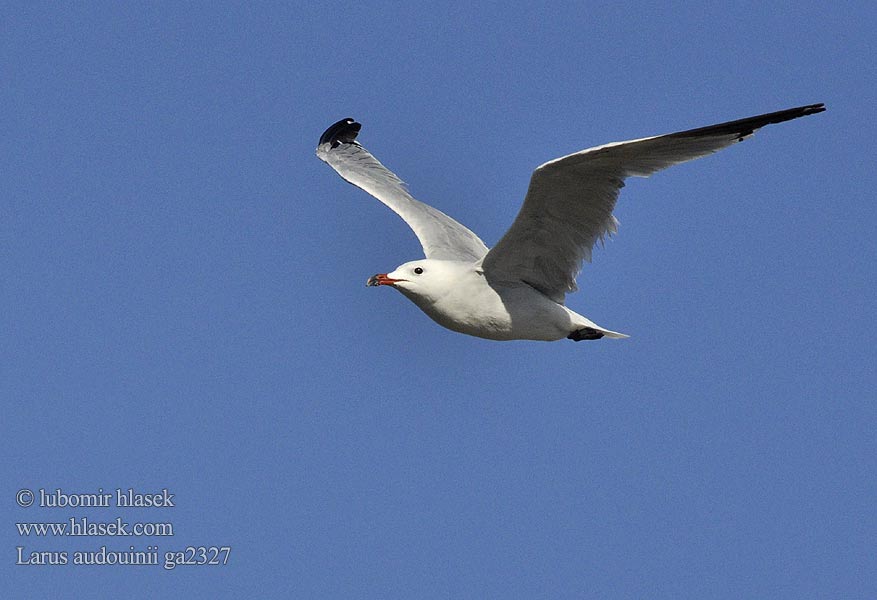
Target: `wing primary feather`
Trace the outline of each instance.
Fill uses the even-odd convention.
[[[769,124],[776,124],[812,114],[816,114],[825,111],[824,103],[819,103],[778,111],[757,116],[732,121],[716,125],[702,127],[671,134],[664,137],[675,137],[679,138],[737,134],[739,141],[751,135],[757,130]]]
[[[350,118],[345,118],[331,125],[322,135],[318,145],[329,143],[331,148],[336,148],[342,143],[355,143],[355,140],[361,128],[361,124]]]

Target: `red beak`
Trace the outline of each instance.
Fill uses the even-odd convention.
[[[369,286],[392,285],[400,281],[406,281],[403,279],[394,279],[387,276],[387,274],[376,274],[368,279],[366,285]]]

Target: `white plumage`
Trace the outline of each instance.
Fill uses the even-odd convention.
[[[329,127],[319,141],[316,153],[346,180],[374,196],[406,220],[420,241],[427,259],[405,263],[392,272],[371,277],[368,285],[391,285],[407,296],[435,321],[452,330],[489,339],[579,340],[627,336],[602,328],[564,306],[565,294],[576,290],[575,278],[598,239],[615,232],[617,223],[612,212],[625,179],[631,176],[646,177],[669,166],[702,157],[750,137],[759,127],[825,111],[824,104],[814,104],[682,132],[598,146],[546,162],[534,171],[524,203],[512,226],[490,251],[476,234],[442,212],[413,198],[399,179],[356,141],[361,125],[347,118]]]

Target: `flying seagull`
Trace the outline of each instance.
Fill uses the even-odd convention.
[[[576,341],[629,336],[603,328],[565,306],[565,295],[576,290],[575,278],[597,241],[616,232],[618,223],[611,212],[627,176],[647,177],[669,166],[706,156],[747,138],[763,126],[822,112],[825,104],[818,103],[681,132],[597,146],[546,162],[533,171],[525,200],[509,231],[489,250],[477,235],[444,213],[411,197],[402,181],[356,141],[361,125],[349,117],[330,126],[321,137],[315,153],[343,178],[377,198],[397,214],[411,227],[421,244],[426,258],[404,263],[392,272],[377,274],[368,279],[367,286],[393,286],[439,324],[456,332],[493,340],[555,340],[566,338]]]

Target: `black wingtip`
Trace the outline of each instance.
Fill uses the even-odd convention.
[[[335,148],[342,143],[350,143],[354,142],[361,128],[361,124],[350,118],[345,118],[331,125],[322,135],[319,141],[320,146],[329,142],[331,148]]]
[[[825,103],[817,103],[814,104],[803,106],[796,109],[789,109],[792,111],[799,110],[799,114],[793,116],[790,118],[796,118],[800,116],[805,116],[820,113],[826,111]]]
[[[780,123],[801,117],[826,111],[824,103],[817,103],[774,112],[720,124],[684,131],[674,135],[680,137],[692,137],[706,135],[736,134],[740,140],[752,135],[758,129],[766,125]]]

